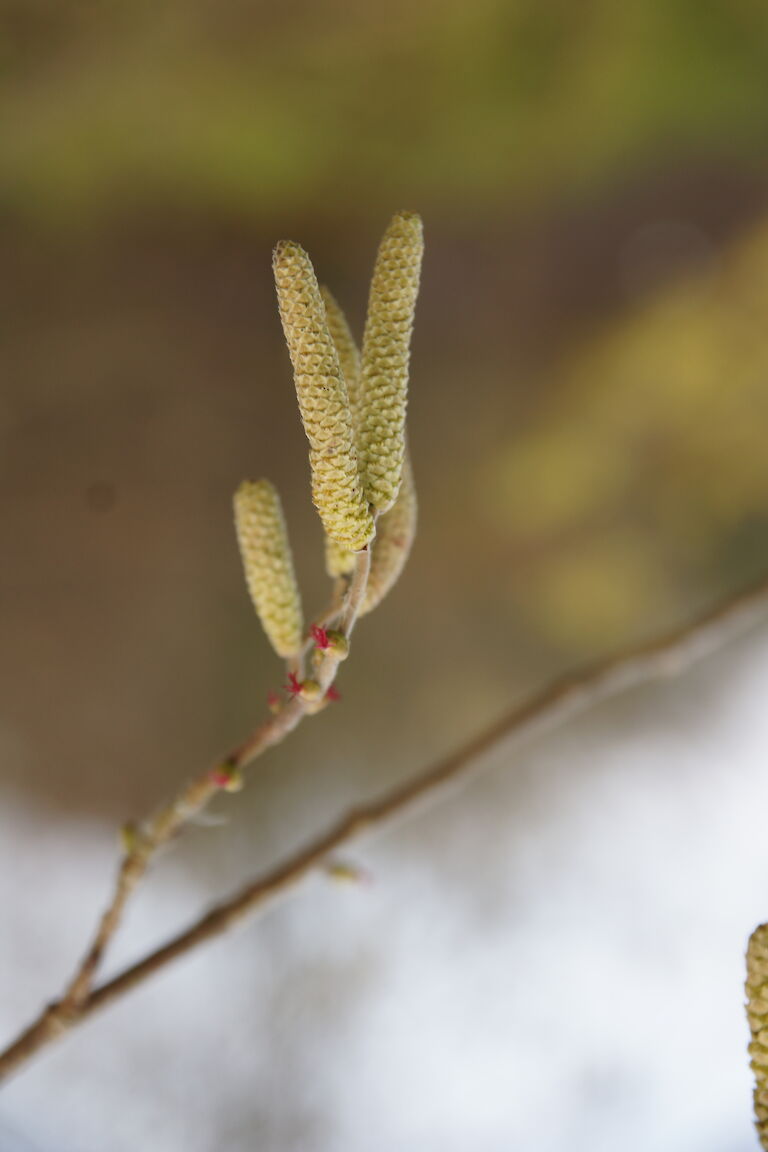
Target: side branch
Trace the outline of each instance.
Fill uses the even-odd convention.
[[[768,577],[750,589],[712,609],[688,625],[587,668],[562,677],[507,712],[484,731],[416,777],[346,814],[321,836],[217,906],[163,946],[74,1003],[65,1000],[53,1004],[0,1055],[0,1080],[7,1076],[57,1036],[137,986],[176,959],[219,934],[295,886],[312,871],[324,865],[328,856],[364,833],[409,815],[423,802],[438,800],[447,790],[465,781],[487,754],[498,748],[516,746],[538,731],[548,729],[633,686],[683,671],[756,623],[768,610]]]
[[[216,770],[206,772],[188,782],[170,804],[153,815],[143,829],[136,831],[120,863],[111,900],[100,919],[93,939],[60,1001],[49,1009],[59,1018],[70,1019],[86,999],[107,949],[121,923],[126,906],[158,849],[176,837],[194,816],[204,810],[220,789],[218,774]],[[277,714],[269,718],[220,762],[224,773],[239,772],[271,747],[281,742],[301,721],[309,710],[301,698],[295,697]],[[340,615],[340,629],[347,638],[351,635],[366,589],[370,567],[370,554],[367,548],[357,555],[355,568],[347,591],[338,610]],[[318,678],[323,696],[332,683],[338,670],[339,660],[328,652],[323,658],[318,671]]]

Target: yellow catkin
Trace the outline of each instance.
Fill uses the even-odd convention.
[[[371,566],[367,588],[360,615],[368,613],[376,607],[396,583],[405,565],[415,536],[417,517],[417,502],[410,459],[406,450],[400,491],[392,508],[378,519],[376,538],[372,547]]]
[[[423,233],[420,216],[409,212],[401,212],[394,216],[385,233],[378,251],[371,286],[362,350],[360,410],[358,444],[366,494],[371,505],[379,512],[386,511],[394,503],[400,487],[405,447],[405,429],[410,341],[419,282],[423,249]]]
[[[338,354],[343,377],[346,385],[354,429],[359,425],[360,411],[360,353],[346,317],[343,311],[333,295],[326,286],[322,285],[320,290],[324,302],[329,330]]]
[[[326,572],[334,579],[351,573],[355,566],[355,553],[340,545],[326,534],[325,539],[325,562]]]
[[[746,984],[747,1012],[752,1038],[749,1049],[755,1081],[753,1096],[756,1128],[763,1148],[768,1150],[768,924],[763,924],[756,929],[750,938],[747,954],[747,979]]]
[[[298,244],[283,240],[274,250],[274,271],[282,324],[291,359],[302,421],[309,442],[313,501],[319,512],[327,534],[339,544],[354,552],[364,548],[373,536],[373,519],[364,494],[358,464],[350,406],[337,352],[329,330],[325,307],[309,257]]]
[[[303,625],[301,603],[279,495],[271,483],[264,479],[257,482],[242,482],[234,497],[235,524],[247,585],[257,613],[270,643],[279,656],[288,657],[296,653],[302,645]]]
[[[355,434],[359,421],[360,354],[343,310],[327,287],[322,284],[321,292],[325,306],[329,330],[338,354],[343,375],[346,385]],[[333,578],[351,573],[355,564],[355,554],[326,534],[325,539],[325,563],[327,573]]]

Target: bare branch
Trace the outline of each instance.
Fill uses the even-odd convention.
[[[491,751],[518,745],[535,733],[555,726],[607,698],[636,685],[683,671],[756,623],[768,610],[768,577],[746,591],[718,605],[688,625],[585,669],[564,676],[509,710],[484,731],[416,777],[347,814],[315,840],[217,906],[168,943],[76,1002],[66,998],[54,1003],[0,1055],[0,1079],[4,1079],[62,1033],[137,986],[177,958],[218,935],[294,887],[313,870],[325,866],[328,856],[360,835],[410,815],[422,803],[439,799],[449,789],[465,781]],[[364,558],[350,592],[343,620],[348,631],[355,619],[351,601],[365,593]],[[242,755],[251,760],[253,748],[262,748],[257,737]],[[324,684],[329,671],[321,666],[320,678]]]
[[[207,771],[187,783],[170,804],[151,817],[144,828],[136,832],[120,863],[112,897],[100,919],[92,942],[57,1007],[58,1014],[68,1017],[86,999],[105,953],[121,922],[127,903],[144,875],[157,849],[178,835],[191,819],[202,811],[221,788],[221,771]],[[287,705],[257,728],[247,739],[219,762],[225,776],[240,771],[268,749],[282,741],[313,709],[300,696],[296,696]],[[357,555],[354,573],[340,608],[340,630],[347,636],[351,635],[359,609],[364,597],[370,568],[370,555],[367,549]],[[323,699],[338,670],[339,660],[329,652],[324,657],[317,673]]]

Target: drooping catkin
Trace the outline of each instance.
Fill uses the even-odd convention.
[[[329,330],[325,307],[309,257],[298,244],[284,240],[275,247],[273,263],[281,320],[293,367],[296,390],[303,424],[309,442],[313,500],[328,535],[339,544],[354,552],[363,549],[371,539],[374,529],[372,514],[363,491],[354,439],[351,410],[337,352]]]
[[[247,584],[255,608],[270,643],[279,656],[286,658],[295,654],[302,645],[303,622],[300,597],[279,494],[267,479],[256,482],[243,481],[234,496],[234,507],[237,536]]]
[[[750,938],[747,953],[747,978],[746,982],[747,1012],[752,1038],[749,1048],[750,1062],[755,1079],[753,1096],[756,1128],[763,1148],[768,1150],[768,924],[763,924],[756,929]]]
[[[361,616],[373,610],[389,592],[398,579],[408,558],[415,535],[417,518],[417,501],[409,455],[406,449],[400,491],[393,506],[378,519],[377,532],[372,548],[371,565],[365,597],[360,612]]]
[[[405,428],[410,342],[423,253],[423,233],[421,218],[416,213],[400,212],[392,218],[379,247],[371,285],[362,351],[358,445],[366,496],[376,511],[383,512],[392,506],[400,488],[405,447]]]

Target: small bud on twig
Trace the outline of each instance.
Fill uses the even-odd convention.
[[[238,766],[232,760],[225,760],[211,771],[211,778],[212,782],[225,791],[232,793],[242,790],[244,783],[244,778]]]
[[[302,699],[308,702],[313,702],[319,700],[322,694],[321,686],[317,681],[308,678],[303,681],[300,686],[300,695]]]
[[[349,642],[346,636],[341,632],[334,629],[327,632],[329,654],[339,661],[346,659],[349,653]]]
[[[327,862],[325,866],[326,875],[337,882],[357,884],[369,884],[371,880],[370,873],[356,864],[347,860],[333,859]]]
[[[315,642],[316,649],[328,654],[339,660],[345,659],[349,652],[349,641],[343,633],[334,629],[326,629],[316,625],[311,625],[311,635]]]
[[[120,844],[123,852],[126,856],[132,854],[138,846],[140,839],[140,834],[137,825],[133,822],[127,822],[121,828],[119,834]]]

